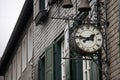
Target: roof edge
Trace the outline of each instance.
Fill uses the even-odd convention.
[[[14,29],[11,35],[6,47],[2,57],[1,56],[0,65],[0,75],[3,75],[5,72],[6,67],[5,67],[8,63],[8,62],[12,56],[13,54],[13,50],[14,52],[15,46],[18,44],[14,44],[18,42],[19,38],[18,36],[21,35],[21,34],[23,30],[25,25],[26,25],[29,18],[33,12],[33,0],[25,0],[25,2],[22,9],[17,21]]]

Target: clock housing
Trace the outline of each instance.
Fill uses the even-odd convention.
[[[80,26],[74,30],[72,34],[71,45],[74,50],[78,52],[76,53],[79,53],[83,55],[93,54],[97,52],[102,46],[103,42],[103,37],[101,31],[91,24],[84,24]]]

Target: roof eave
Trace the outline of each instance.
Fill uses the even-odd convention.
[[[19,39],[19,38],[24,30],[26,28],[24,28],[26,24],[29,19],[29,18],[33,12],[33,0],[26,0],[23,7],[19,17],[16,24],[11,36],[9,40],[3,55],[0,61],[0,75],[3,75],[5,72],[5,70],[7,67],[8,62],[14,54],[13,52],[16,46]]]

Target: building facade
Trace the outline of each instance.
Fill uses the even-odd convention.
[[[0,62],[0,79],[7,80],[119,80],[120,78],[120,43],[119,38],[120,40],[120,29],[119,31],[120,25],[120,16],[120,4],[119,6],[120,1],[118,0],[88,0],[90,5],[91,11],[87,12],[83,12],[78,10],[81,6],[79,5],[83,5],[79,2],[84,2],[84,0],[72,0],[72,7],[70,3],[70,8],[64,8],[63,5],[65,2],[61,0],[26,0],[20,15],[8,43]],[[87,54],[85,53],[76,51],[75,46],[74,48],[71,40],[75,37],[71,37],[74,32],[74,30],[78,28],[80,26],[84,24],[82,23],[90,23],[94,24],[97,28],[102,33],[103,37],[103,43],[99,50],[95,52],[91,56],[81,55],[82,54]],[[87,38],[87,40],[83,39],[83,43],[88,43],[86,42],[91,40],[92,43],[92,40]],[[99,47],[99,45],[96,46]]]

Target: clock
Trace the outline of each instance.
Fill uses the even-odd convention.
[[[98,29],[94,26],[90,24],[84,24],[78,27],[78,28],[74,30],[73,35],[72,33],[73,38],[71,43],[72,43],[73,46],[74,44],[74,48],[78,53],[82,53],[84,55],[93,53],[93,54],[101,48],[103,43],[103,37],[100,31],[98,30],[100,29]]]

